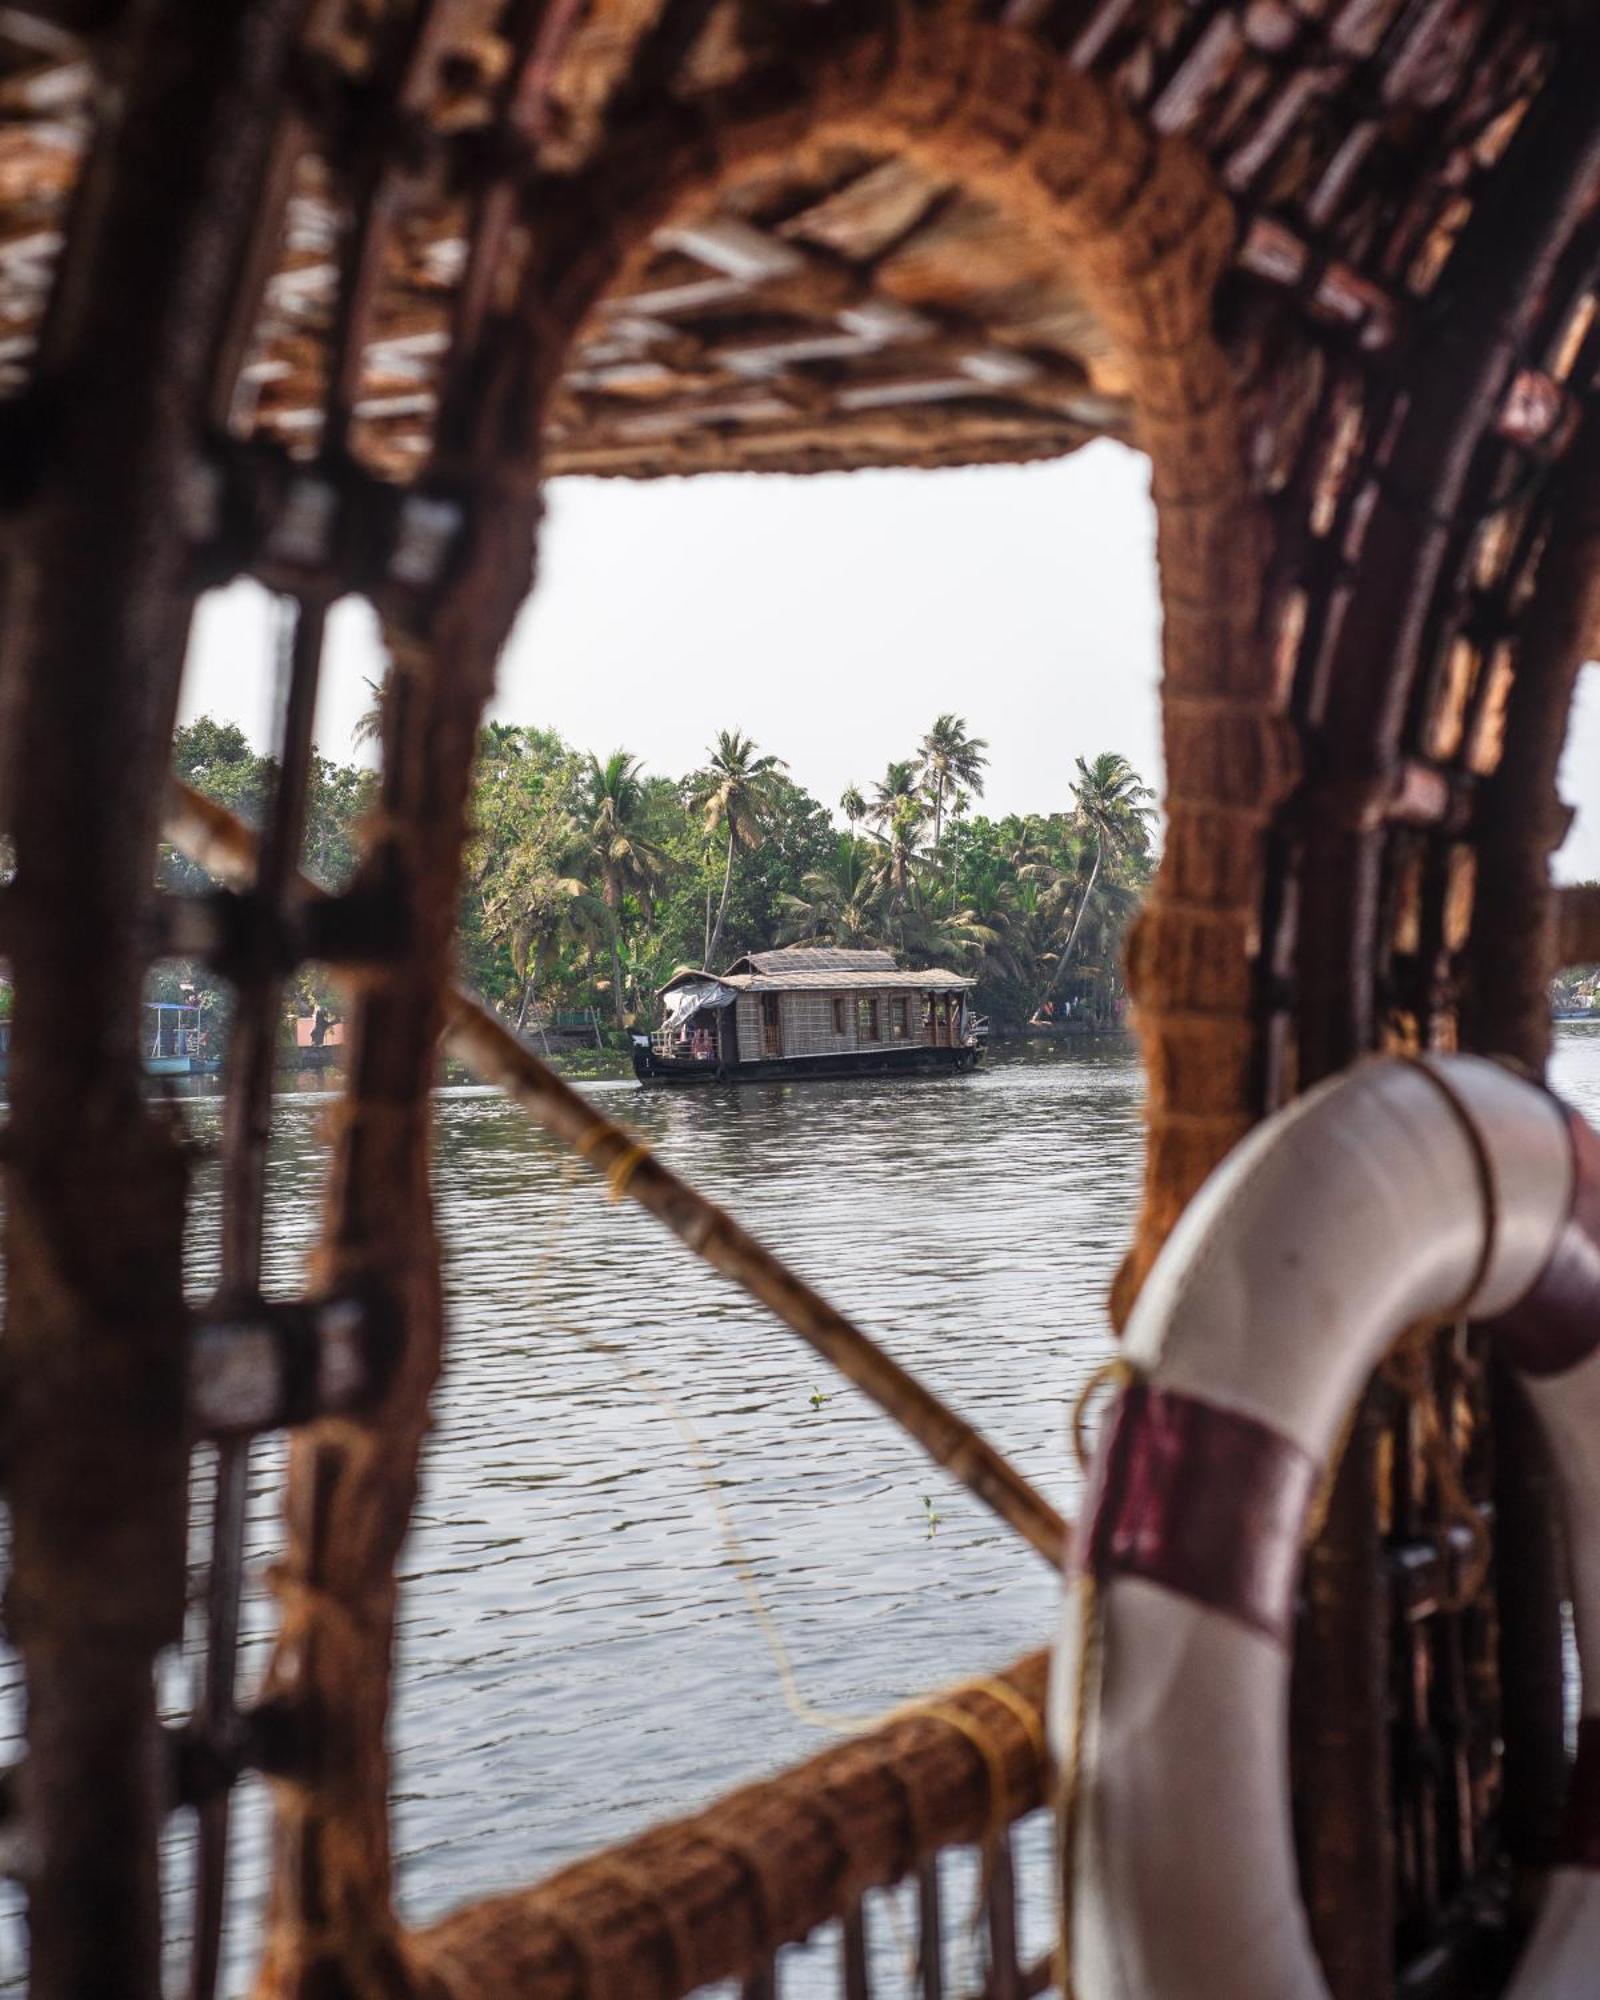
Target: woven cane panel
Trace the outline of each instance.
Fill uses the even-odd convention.
[[[1170,792],[1167,861],[1131,953],[1150,1083],[1150,1184],[1124,1302],[1195,1185],[1257,1115],[1368,1048],[1481,1042],[1536,1061],[1560,719],[1588,624],[1598,502],[1581,484],[1600,350],[1595,231],[1597,80],[1569,8],[1415,0],[1016,0],[968,7],[459,0],[118,10],[106,0],[66,0],[0,20],[0,395],[8,452],[3,710],[18,1018],[9,1160],[10,1346],[21,1361],[11,1615],[41,1724],[30,1770],[40,1991],[79,1991],[96,1954],[150,1996],[159,1760],[149,1664],[175,1634],[183,1589],[182,1157],[139,1106],[137,1052],[122,1025],[164,918],[150,896],[166,736],[195,591],[248,572],[291,606],[280,793],[232,931],[216,935],[246,1027],[230,1085],[236,1133],[249,1134],[276,982],[310,935],[291,867],[327,606],[353,588],[378,607],[391,657],[381,797],[359,876],[317,936],[352,978],[351,1085],[336,1122],[318,1285],[383,1297],[401,1336],[379,1408],[296,1429],[278,1655],[258,1714],[212,1702],[193,1728],[220,1779],[200,1810],[214,1837],[229,1773],[248,1754],[275,1774],[276,1887],[264,1991],[391,1994],[561,1976],[574,1991],[681,1992],[702,1972],[762,1988],[777,1947],[837,1918],[846,1992],[862,1991],[863,1889],[908,1876],[944,1845],[997,1839],[1045,1782],[1031,1735],[999,1722],[1003,1786],[963,1725],[920,1724],[935,1804],[908,1777],[903,1736],[850,1764],[859,1822],[841,1829],[815,1769],[712,1812],[686,1886],[658,1853],[621,1855],[408,1938],[392,1913],[385,1741],[395,1574],[445,1331],[427,1185],[426,1094],[443,1013],[466,784],[499,646],[528,587],[543,475],[979,462],[1053,455],[1110,434],[1149,452],[1160,522]],[[1352,1454],[1356,1498],[1313,1567],[1308,1676],[1335,1686],[1341,1628],[1378,1641],[1384,1666],[1349,1704],[1386,1777],[1298,1718],[1318,1809],[1304,1829],[1308,1893],[1339,1998],[1382,1992],[1398,1950],[1437,1956],[1504,1876],[1502,1826],[1536,1822],[1550,1784],[1527,1791],[1529,1677],[1506,1632],[1549,1628],[1552,1595],[1514,1622],[1455,1572],[1462,1509],[1438,1469],[1439,1418],[1473,1507],[1516,1505],[1503,1417],[1471,1343],[1444,1335],[1405,1403],[1379,1401]],[[247,1136],[229,1143],[230,1282],[248,1297],[259,1269],[260,1151]],[[991,1897],[997,1992],[1043,1979],[1004,1938],[1010,1890]],[[1369,1622],[1374,1522],[1388,1538],[1389,1611]],[[1484,909],[1521,954],[1514,974],[1488,967]],[[96,1489],[116,1512],[114,1545],[76,1501]],[[1520,1543],[1501,1566],[1501,1603],[1531,1567]],[[589,1939],[616,1920],[616,1963]]]

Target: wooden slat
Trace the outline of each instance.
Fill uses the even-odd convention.
[[[917,1871],[918,1915],[919,1926],[918,1967],[923,2000],[944,2000],[945,1986],[943,1970],[942,1901],[938,1857],[934,1855],[924,1862]]]
[[[986,1990],[987,2000],[1024,2000],[1023,1980],[1018,1961],[1016,1890],[1009,1831],[1005,1828],[985,1850],[985,1912],[990,1951],[990,1974]]]
[[[1557,892],[1557,970],[1600,963],[1600,885],[1584,884],[1564,887]]]
[[[745,1978],[740,1987],[741,2000],[777,2000],[778,1988],[776,1965],[775,1959],[769,1957],[760,1967]]]
[[[863,1903],[857,1901],[845,1913],[842,1920],[842,1942],[843,1976],[845,2000],[871,2000]]]

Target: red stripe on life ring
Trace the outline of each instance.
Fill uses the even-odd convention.
[[[1520,1301],[1489,1324],[1514,1367],[1532,1377],[1561,1375],[1585,1361],[1600,1347],[1600,1138],[1580,1113],[1564,1106],[1574,1159],[1572,1209],[1543,1272]]]
[[[1557,1865],[1600,1871],[1600,1716],[1580,1718],[1576,1755],[1557,1856]]]
[[[1292,1627],[1302,1528],[1320,1475],[1317,1464],[1298,1444],[1259,1420],[1140,1381],[1124,1392],[1098,1455],[1080,1552],[1098,1578],[1138,1576],[1231,1617],[1285,1645]]]

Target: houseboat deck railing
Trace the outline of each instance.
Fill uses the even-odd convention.
[[[1046,1991],[1053,1975],[1049,1951],[1024,1955],[1012,1832],[1048,1802],[1050,1781],[1043,1722],[1047,1659],[1036,1652],[992,1677],[962,1684],[769,1779],[575,1864],[535,1887],[495,1897],[413,1934],[419,1963],[453,1995],[491,1991],[546,2000],[679,2000],[723,1980],[737,1980],[747,2000],[778,2000],[784,1988],[778,1953],[836,1922],[841,1928],[837,1991],[843,2000],[864,2000],[874,1990],[864,1906],[874,1892],[916,1883],[915,1924],[886,1925],[895,1990],[938,2000],[976,1995],[1012,2000]],[[941,1859],[962,1848],[977,1850],[978,1904],[960,1907],[941,1872]],[[1032,1916],[1053,1923],[1053,1893],[1047,1879]],[[1041,1852],[1054,1851],[1042,1827]]]
[[[669,1059],[679,1062],[700,1062],[714,1066],[720,1058],[714,1044],[697,1049],[693,1045],[692,1040],[670,1029],[655,1029],[649,1033],[649,1044],[653,1054],[663,1060]]]

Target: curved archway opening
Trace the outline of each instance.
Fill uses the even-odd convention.
[[[853,62],[823,76],[803,112],[809,130],[858,153],[886,145],[992,200],[1082,277],[1083,304],[1056,305],[1104,355],[1093,369],[1064,349],[995,336],[1035,322],[990,311],[980,339],[936,319],[934,338],[902,341],[907,319],[888,322],[859,291],[833,299],[831,340],[849,342],[847,436],[858,454],[877,436],[904,455],[906,410],[922,400],[960,405],[962,454],[992,454],[1020,400],[1038,429],[1040,398],[1058,427],[1082,423],[1089,397],[1125,397],[1156,470],[1172,694],[1168,710],[1186,839],[1140,953],[1152,1035],[1158,1196],[1143,1244],[1146,1255],[1185,1190],[1249,1117],[1250,1019],[1236,976],[1219,991],[1212,976],[1219,957],[1247,954],[1256,923],[1259,829],[1290,768],[1254,628],[1260,549],[1226,368],[1208,333],[1210,286],[1227,252],[1231,222],[1196,161],[1118,112],[1104,93],[1017,38],[962,30],[881,50],[879,71]],[[394,1436],[296,1470],[296,1531],[328,1547],[327,1524],[359,1504],[364,1480],[407,1481],[431,1319]],[[365,1871],[378,1801],[322,1798],[311,1785],[292,1800],[286,1852],[307,1842],[352,1880]],[[695,164],[683,189],[671,171],[634,223],[674,226],[669,211],[708,181],[725,193],[744,169],[775,157],[776,127],[718,132],[712,169]],[[612,244],[602,241],[562,269],[560,248],[535,248],[554,262],[530,281],[534,307],[568,284],[553,320],[575,325],[602,281],[619,281]],[[463,780],[464,764],[440,774],[415,711],[393,725],[394,781],[405,804]],[[394,1177],[394,1151],[380,1161],[371,1106],[352,1106],[351,1128],[366,1151],[340,1168],[340,1198],[371,1222],[377,1182]],[[285,1657],[317,1666],[326,1607],[304,1551],[290,1547],[294,1624]],[[536,357],[485,420],[529,425],[557,413],[542,402],[549,353]],[[407,1061],[422,1047],[403,992],[374,999],[369,1012]],[[929,379],[910,380],[896,345],[929,346],[958,393],[928,398]],[[397,619],[405,702],[430,699],[423,643],[406,634]],[[735,351],[747,371],[774,367],[772,326]],[[381,1764],[371,1688],[350,1732]],[[291,1954],[308,1949],[287,1905],[280,1947]],[[804,265],[808,285],[837,264],[838,248]],[[723,411],[709,428],[719,451],[737,420]],[[374,1633],[360,1633],[360,1649],[379,1672]],[[466,700],[447,719],[459,750]],[[381,1599],[388,1575],[370,1574],[363,1585]],[[335,1235],[346,1256],[360,1228]],[[306,1885],[288,1881],[290,1905]]]

